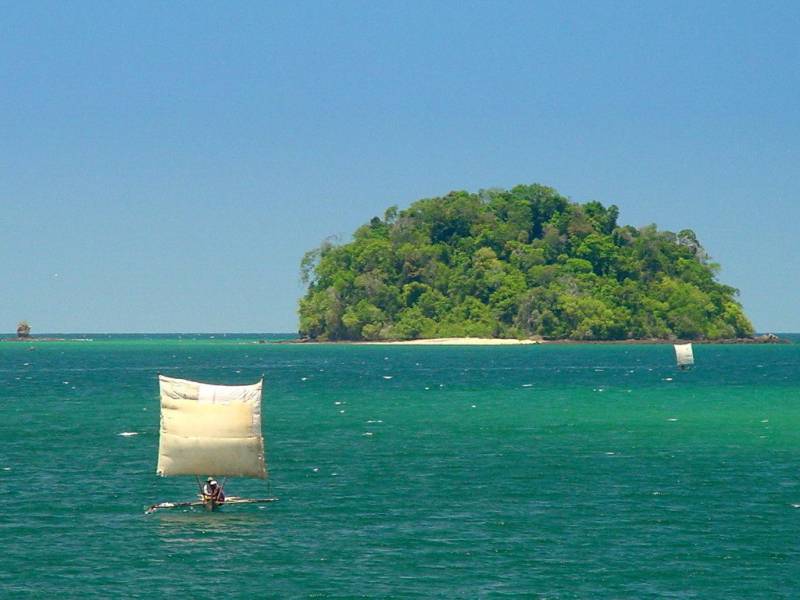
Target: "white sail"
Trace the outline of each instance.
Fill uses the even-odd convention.
[[[692,345],[690,342],[685,344],[675,344],[674,346],[676,357],[678,367],[685,367],[693,365],[694,361]]]
[[[159,375],[161,406],[161,418],[159,452],[157,474],[162,476],[183,475],[205,475],[265,478],[264,444],[261,429],[261,409],[262,381],[252,385],[238,386],[213,385]]]

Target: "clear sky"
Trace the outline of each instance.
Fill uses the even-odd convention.
[[[722,269],[721,280],[742,290],[740,300],[759,331],[800,331],[800,2],[258,2],[244,3],[80,2],[3,2],[0,27],[0,331],[11,331],[26,318],[36,332],[296,332],[300,256],[333,234],[345,242],[356,227],[394,203],[403,208],[418,198],[533,182],[552,186],[573,200],[618,204],[622,224],[693,230]]]

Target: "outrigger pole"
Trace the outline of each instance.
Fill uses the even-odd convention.
[[[149,506],[145,511],[145,514],[151,514],[160,509],[179,508],[184,507],[203,506],[206,504],[202,501],[190,501],[186,502],[165,502]],[[277,501],[279,499],[274,497],[268,498],[247,498],[231,497],[226,499],[225,505],[234,504],[246,504],[269,503]]]

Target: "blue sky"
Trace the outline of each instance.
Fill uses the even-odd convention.
[[[742,290],[740,300],[759,331],[800,331],[800,211],[798,173],[800,159],[800,3],[713,2],[301,2],[275,3],[4,3],[0,32],[0,245],[0,331],[10,331],[24,318],[39,332],[296,331],[300,256],[332,234],[346,241],[354,229],[388,207],[461,189],[471,190],[536,182],[552,186],[575,201],[595,200],[620,206],[620,223],[639,226],[654,222],[666,230],[692,229],[722,269],[721,280]]]

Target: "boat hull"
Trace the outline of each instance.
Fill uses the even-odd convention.
[[[207,496],[203,496],[201,499],[205,510],[210,512],[218,510],[223,506],[224,502],[219,502]]]
[[[191,501],[187,502],[164,502],[150,506],[145,511],[146,514],[151,514],[160,509],[198,507],[202,506],[205,510],[212,511],[218,510],[224,504],[262,504],[276,502],[278,498],[242,498],[233,496],[227,498],[223,504],[211,502],[207,503],[202,500]]]

